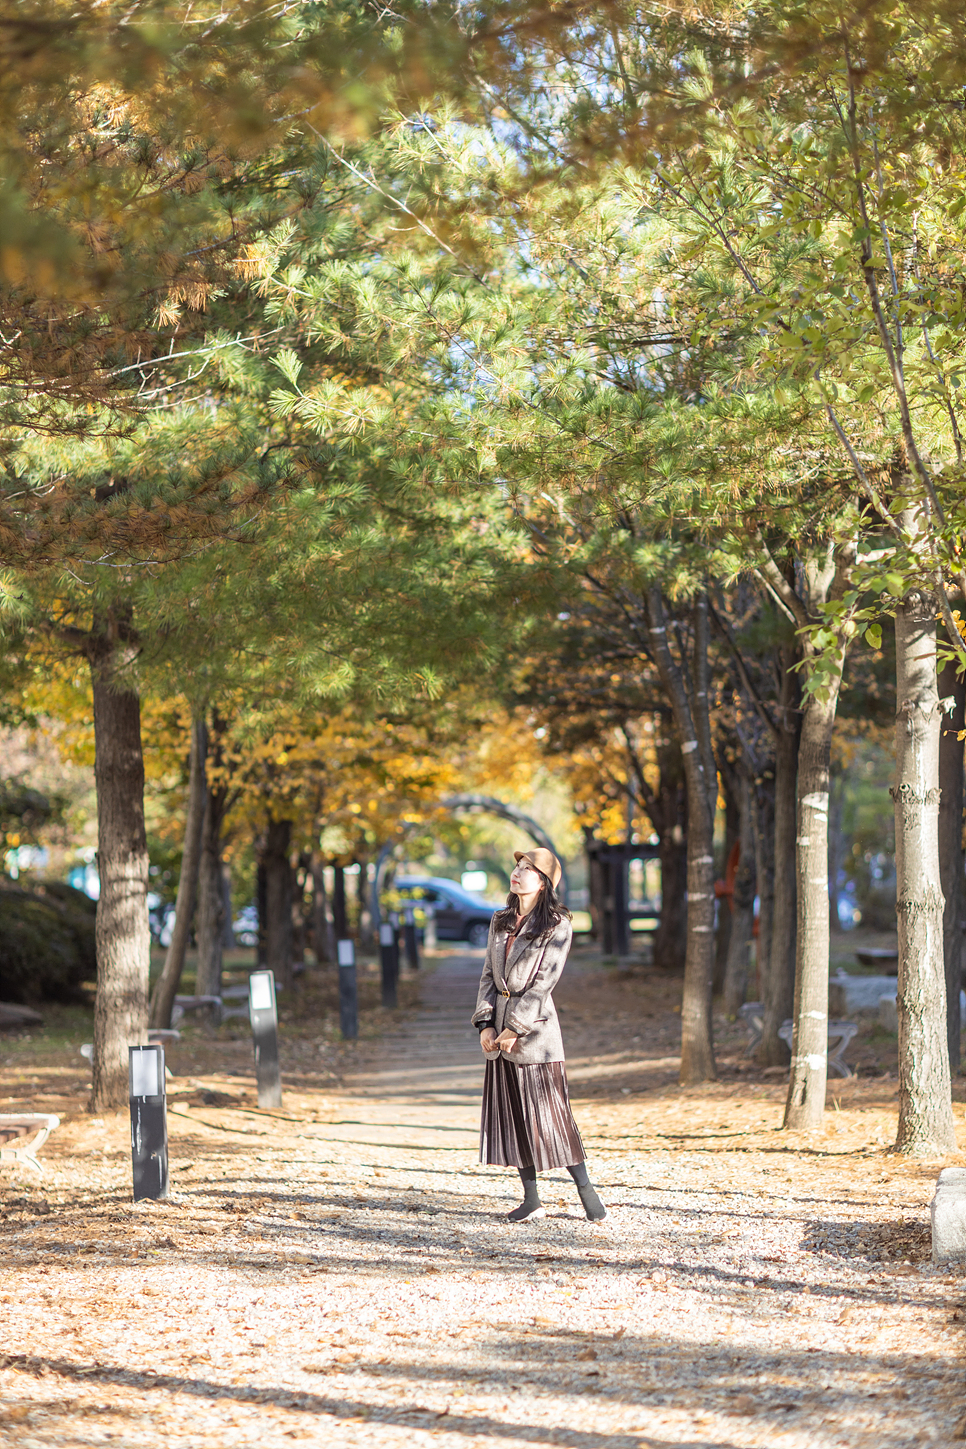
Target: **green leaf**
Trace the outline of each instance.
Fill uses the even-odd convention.
[[[880,624],[875,623],[870,625],[866,630],[864,636],[865,640],[873,649],[877,650],[881,647],[882,637],[882,630]]]
[[[293,349],[282,349],[273,359],[274,364],[292,386],[297,387],[299,377],[302,367],[302,362]]]

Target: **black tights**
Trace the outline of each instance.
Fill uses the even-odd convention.
[[[601,1221],[606,1215],[606,1211],[590,1181],[585,1162],[566,1167],[576,1186],[588,1219],[592,1221]],[[542,1212],[537,1187],[537,1173],[533,1166],[518,1169],[524,1189],[524,1203],[509,1216],[515,1221],[521,1221],[538,1209]]]
[[[526,1200],[538,1198],[537,1185],[537,1172],[533,1166],[518,1168],[524,1190]],[[578,1188],[585,1187],[589,1184],[589,1178],[585,1162],[568,1166],[567,1170]]]

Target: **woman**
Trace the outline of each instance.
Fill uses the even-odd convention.
[[[484,1163],[517,1166],[523,1184],[524,1201],[507,1216],[514,1223],[546,1216],[537,1191],[537,1172],[565,1166],[576,1184],[588,1220],[599,1221],[607,1214],[587,1174],[581,1140],[570,1107],[561,1034],[551,993],[564,968],[572,939],[570,914],[554,894],[563,869],[551,850],[516,851],[507,906],[492,918],[473,1024],[479,1029],[482,1049],[486,1057],[481,1124],[480,1160]]]

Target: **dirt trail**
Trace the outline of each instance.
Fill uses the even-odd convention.
[[[3,1245],[0,1267],[0,1442],[37,1449],[51,1445],[282,1446],[297,1438],[328,1445],[551,1445],[574,1449],[680,1446],[884,1449],[963,1442],[963,1276],[930,1267],[926,1209],[939,1164],[902,1164],[884,1153],[894,1127],[894,1083],[883,1077],[835,1084],[826,1133],[798,1143],[777,1131],[784,1086],[741,1062],[740,1034],[723,1027],[722,1081],[685,1092],[676,1086],[674,983],[606,971],[588,954],[578,955],[559,992],[577,1118],[610,1216],[600,1227],[587,1224],[565,1172],[542,1177],[547,1220],[515,1228],[502,1218],[518,1197],[510,1173],[476,1165],[477,1095],[483,1067],[468,1019],[481,957],[448,955],[425,974],[421,1005],[393,1022],[372,1014],[359,1046],[334,1048],[306,1026],[285,1029],[286,1104],[274,1115],[255,1108],[247,1042],[188,1038],[172,1056],[170,1201],[132,1205],[126,1119],[91,1120],[79,1108],[84,1068],[74,1047],[0,1043],[0,1111],[30,1101],[66,1115],[45,1149],[43,1188],[0,1169]]]

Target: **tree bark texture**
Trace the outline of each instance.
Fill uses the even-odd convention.
[[[195,909],[201,853],[201,843],[207,793],[205,763],[207,744],[207,732],[203,716],[192,718],[191,733],[188,797],[184,841],[173,928],[162,971],[151,998],[150,1025],[162,1029],[170,1028],[172,1010],[183,972]]]
[[[725,802],[724,819],[724,847],[718,877],[726,881],[732,854],[738,845],[740,837],[740,806],[738,798],[738,788],[733,767],[723,764],[719,772],[721,787]],[[730,894],[717,896],[716,948],[713,990],[715,995],[723,993],[733,921],[734,904]]]
[[[762,980],[764,1007],[763,1035],[757,1058],[762,1065],[786,1065],[789,1060],[788,1048],[778,1035],[779,1027],[793,1015],[797,916],[796,828],[798,760],[802,721],[800,684],[793,666],[796,661],[789,648],[783,674],[775,764],[774,867],[774,901],[768,971]]]
[[[588,908],[591,919],[591,937],[599,946],[603,941],[603,900],[604,894],[603,869],[597,856],[591,852],[595,842],[593,831],[587,827],[583,827],[588,879]]]
[[[267,949],[268,898],[267,873],[265,862],[265,841],[263,837],[257,844],[259,854],[256,869],[256,904],[258,923],[258,929],[256,949],[256,961],[259,969],[266,969],[268,960]]]
[[[685,960],[687,920],[687,790],[680,744],[674,732],[673,721],[668,720],[666,732],[655,743],[659,774],[657,789],[652,798],[642,801],[657,835],[661,872],[661,907],[659,921],[653,937],[652,964],[658,969],[670,971],[681,969]]]
[[[370,888],[370,873],[368,861],[359,860],[359,869],[357,881],[358,938],[360,952],[369,953],[374,949],[374,935],[369,904]]]
[[[681,1081],[685,1086],[716,1078],[712,1030],[712,987],[714,963],[714,915],[715,909],[713,839],[717,778],[711,745],[708,655],[708,601],[700,595],[692,607],[693,657],[690,665],[673,657],[668,639],[666,617],[660,591],[652,588],[648,592],[649,629],[654,659],[671,704],[683,755],[688,804],[687,873],[687,936],[681,1018],[682,1034]]]
[[[222,866],[222,891],[224,922],[223,924],[222,941],[223,950],[234,950],[236,946],[233,924],[232,883],[232,877],[230,868],[227,862],[223,861]]]
[[[208,788],[203,828],[198,895],[196,992],[200,995],[221,995],[225,910],[222,856],[222,834],[227,796],[226,788],[221,784]]]
[[[147,1040],[150,939],[147,904],[148,860],[144,815],[144,778],[139,699],[130,674],[135,652],[121,644],[112,618],[91,644],[95,739],[95,775],[98,815],[98,866],[100,889],[96,917],[97,984],[94,1018],[92,1113],[126,1107],[128,1100],[128,1047]]]
[[[828,861],[830,929],[835,932],[841,925],[839,906],[840,897],[839,878],[843,868],[845,851],[842,827],[845,791],[843,779],[830,778],[829,799],[829,842]]]
[[[829,919],[828,852],[829,764],[837,703],[842,677],[841,666],[835,675],[828,674],[824,699],[811,694],[804,709],[798,762],[797,837],[797,919],[794,1008],[791,1067],[784,1122],[788,1130],[815,1130],[820,1126],[825,1109],[828,1043]]]
[[[939,847],[941,885],[944,898],[944,970],[946,989],[947,1039],[951,1076],[959,1074],[961,1056],[960,993],[963,981],[964,932],[966,928],[966,885],[964,879],[963,824],[964,789],[964,745],[957,733],[963,730],[966,711],[966,680],[957,675],[955,664],[948,663],[939,676],[939,695],[946,703],[941,726],[939,769],[940,774]]]
[[[292,827],[291,820],[270,820],[266,834],[264,854],[266,910],[265,935],[266,966],[274,972],[276,981],[289,988],[292,981],[292,912],[293,890],[290,850]]]
[[[738,837],[740,851],[732,896],[732,918],[723,988],[723,1007],[727,1017],[736,1017],[745,1000],[751,946],[753,934],[756,875],[753,785],[743,770],[737,773],[737,798],[739,818]]]
[[[755,999],[763,999],[765,983],[769,977],[774,905],[775,852],[774,845],[775,807],[774,772],[769,770],[754,780],[753,806],[754,810],[753,820],[755,835],[755,866],[758,902],[758,932],[755,941],[756,968],[754,985]]]
[[[941,720],[936,675],[936,601],[930,594],[911,594],[896,610],[896,659],[897,683],[895,817],[898,931],[899,1119],[896,1150],[915,1156],[938,1157],[956,1148],[950,1089],[943,940],[943,902],[939,858],[939,753]]]
[[[292,954],[293,972],[298,973],[304,971],[307,930],[306,887],[309,876],[309,857],[308,852],[303,851],[299,853],[296,865],[292,872]]]

